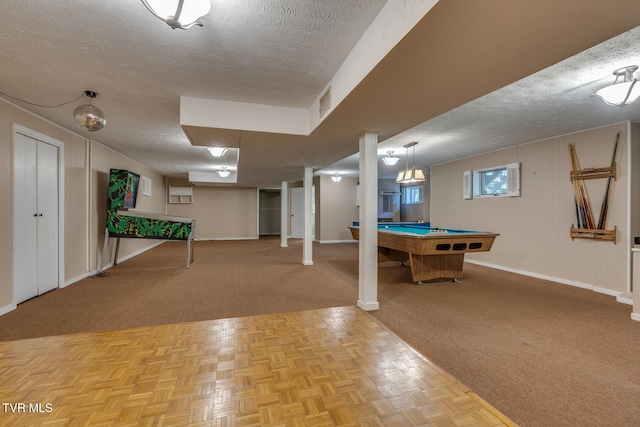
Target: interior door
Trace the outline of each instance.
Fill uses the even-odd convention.
[[[58,287],[58,165],[58,148],[44,142],[38,141],[37,158],[38,171],[37,176],[37,235],[38,295]]]
[[[304,188],[300,187],[296,187],[291,189],[291,220],[290,225],[291,229],[290,238],[304,238]]]
[[[57,147],[16,132],[14,144],[14,217],[13,256],[14,301],[16,304],[58,287],[59,268],[58,251],[58,159],[59,151]]]
[[[14,144],[14,233],[13,237],[14,245],[13,255],[14,259],[13,267],[14,279],[14,302],[18,303],[38,295],[36,263],[34,258],[37,251],[37,206],[36,192],[37,188],[37,165],[36,161],[37,141],[21,134],[16,134]]]

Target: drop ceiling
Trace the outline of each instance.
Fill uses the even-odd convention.
[[[340,170],[343,176],[357,176],[358,137],[364,130],[379,133],[380,159],[389,149],[404,157],[403,145],[416,140],[416,163],[424,167],[488,151],[627,120],[640,120],[640,102],[621,108],[610,107],[590,95],[600,87],[613,82],[612,70],[640,62],[640,5],[637,1],[585,2],[580,0],[525,2],[501,1],[479,2],[459,0],[432,1],[433,7],[387,52],[307,134],[282,133],[221,125],[188,127],[187,134],[181,125],[181,97],[185,97],[295,109],[309,109],[344,66],[366,31],[384,35],[393,31],[375,19],[392,11],[401,19],[422,0],[299,1],[212,0],[212,12],[202,19],[204,26],[184,31],[173,30],[150,14],[138,0],[35,1],[7,0],[0,16],[0,96],[13,104],[115,150],[166,176],[187,177],[190,172],[211,173],[221,166],[204,148],[224,140],[231,147],[239,147],[236,183],[223,185],[278,187],[282,181],[301,180],[305,165],[322,174]],[[44,108],[75,99],[88,89],[99,93],[94,102],[106,114],[107,126],[99,132],[85,132],[72,120],[72,111],[82,100],[55,108]],[[381,163],[379,175],[395,176],[402,162],[392,171]]]

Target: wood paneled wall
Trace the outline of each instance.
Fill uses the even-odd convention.
[[[630,232],[628,224],[629,206],[629,127],[627,122],[611,126],[544,140],[432,167],[431,172],[431,221],[438,226],[483,230],[500,233],[490,253],[468,255],[468,259],[527,274],[543,277],[616,295],[628,291],[628,271],[630,263]],[[617,131],[621,133],[617,156],[617,180],[612,183],[607,228],[617,227],[617,243],[582,239],[572,240],[569,235],[571,225],[577,223],[573,190],[569,175],[571,165],[568,145],[574,144],[582,168],[609,166]],[[462,172],[504,165],[514,162],[521,163],[521,197],[498,197],[464,200],[462,196]],[[606,179],[587,181],[592,208],[597,218],[601,206]]]

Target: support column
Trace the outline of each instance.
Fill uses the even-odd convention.
[[[312,254],[312,199],[312,187],[313,183],[312,176],[312,167],[305,167],[303,184],[304,194],[304,227],[303,250],[303,256],[302,265],[313,265]]]
[[[284,180],[281,185],[281,243],[281,247],[288,247],[288,221],[289,217],[288,204],[288,183]]]
[[[359,220],[359,298],[356,305],[366,311],[379,310],[379,303],[377,299],[378,277],[378,264],[377,259],[378,243],[377,216],[378,192],[377,149],[378,137],[377,133],[364,133],[359,137],[359,173],[360,197]]]

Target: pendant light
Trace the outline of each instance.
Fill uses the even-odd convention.
[[[85,95],[90,98],[89,104],[79,105],[74,111],[73,116],[75,121],[84,128],[89,131],[97,131],[102,129],[106,124],[106,120],[102,111],[97,107],[91,104],[92,99],[96,98],[98,94],[92,91],[85,91]]]
[[[426,176],[423,169],[415,167],[415,145],[417,145],[417,142],[412,142],[403,146],[406,150],[406,163],[405,170],[398,173],[396,180],[397,183],[405,183],[422,182],[426,181]],[[409,147],[413,149],[413,167],[410,169],[408,166],[408,151]]]

